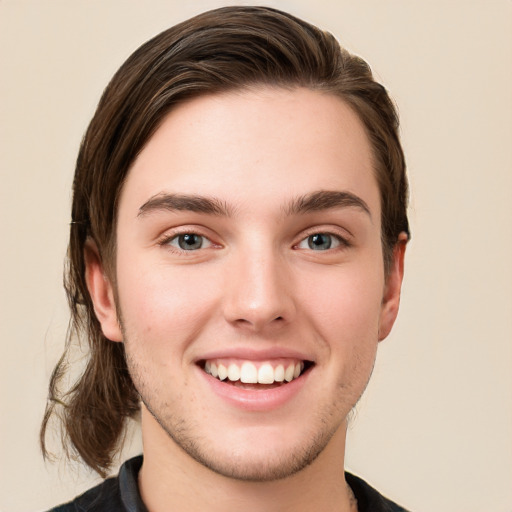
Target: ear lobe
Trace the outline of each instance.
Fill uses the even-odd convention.
[[[122,341],[122,334],[118,318],[114,297],[113,288],[104,270],[99,253],[98,249],[94,241],[88,240],[84,248],[86,268],[85,275],[87,287],[93,303],[96,316],[101,325],[104,336],[109,340],[118,342]]]
[[[384,340],[389,334],[392,328],[398,314],[400,299],[400,295],[404,272],[404,259],[406,247],[408,239],[406,233],[401,233],[393,251],[393,257],[390,270],[385,284],[381,310],[379,326],[379,341]]]

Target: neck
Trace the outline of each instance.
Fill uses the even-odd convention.
[[[139,476],[139,483],[142,499],[150,512],[161,512],[169,510],[186,510],[190,512],[202,511],[207,507],[210,512],[228,512],[242,510],[246,512],[283,512],[287,511],[302,512],[314,510],[348,512],[354,510],[353,496],[345,481],[344,474],[344,458],[346,426],[342,425],[334,435],[326,447],[314,462],[294,475],[276,481],[254,482],[243,481],[229,478],[214,472],[196,461],[176,445],[143,406],[142,425],[144,452],[144,461]]]

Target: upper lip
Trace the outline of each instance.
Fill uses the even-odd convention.
[[[282,347],[274,347],[266,349],[257,349],[249,347],[232,347],[225,349],[219,349],[206,353],[195,359],[196,364],[197,362],[216,359],[239,359],[251,361],[267,361],[275,359],[293,359],[313,362],[314,360],[311,355],[301,351]]]

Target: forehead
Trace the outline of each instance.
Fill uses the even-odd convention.
[[[133,163],[121,194],[120,211],[129,206],[132,213],[151,197],[161,193],[175,193],[212,195],[242,208],[256,204],[263,205],[277,204],[288,195],[303,195],[315,190],[343,190],[365,195],[365,201],[379,205],[377,183],[374,177],[371,146],[362,123],[349,106],[336,96],[306,89],[260,88],[212,95],[205,95],[179,105],[165,119]]]

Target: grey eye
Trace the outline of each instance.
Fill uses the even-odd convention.
[[[183,250],[188,251],[196,250],[202,248],[205,241],[205,239],[203,236],[192,233],[186,233],[178,235],[171,240],[169,244],[173,246],[178,247]]]
[[[326,233],[316,233],[307,237],[300,242],[297,247],[300,249],[309,249],[315,251],[324,251],[335,248],[339,247],[342,243],[341,239],[337,236],[332,234]]]
[[[308,247],[313,250],[326,250],[331,248],[333,240],[331,235],[324,233],[319,233],[307,237]]]

